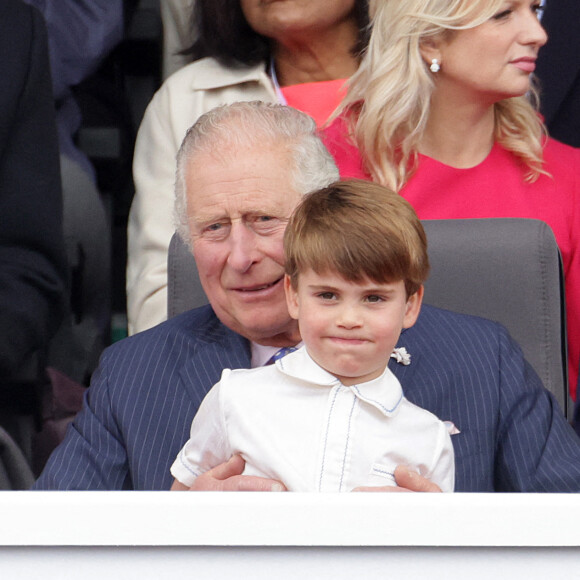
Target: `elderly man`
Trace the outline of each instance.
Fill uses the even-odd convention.
[[[177,185],[178,232],[190,242],[210,305],[194,310],[114,345],[106,351],[88,392],[84,407],[37,483],[37,489],[169,489],[172,479],[168,468],[188,436],[191,420],[206,392],[219,379],[222,369],[263,365],[279,347],[296,344],[301,338],[286,309],[282,285],[283,271],[282,237],[286,222],[302,194],[333,181],[337,174],[331,159],[317,137],[314,123],[302,113],[277,105],[240,103],[206,113],[188,133],[178,156]],[[403,332],[400,342],[414,358],[408,367],[392,361],[391,367],[412,402],[455,424],[460,433],[453,436],[456,459],[456,491],[580,491],[580,442],[518,348],[498,324],[425,306],[415,326]],[[236,457],[196,480],[197,489],[284,489],[283,483],[242,476],[243,459]],[[400,487],[427,492],[437,488],[417,475],[401,469],[395,474]]]

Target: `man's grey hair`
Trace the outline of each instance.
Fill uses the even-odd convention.
[[[196,155],[216,151],[222,151],[226,146],[231,150],[256,147],[271,148],[274,143],[285,145],[294,163],[291,173],[293,182],[290,184],[296,192],[303,195],[326,186],[338,180],[340,175],[332,157],[320,139],[315,122],[311,117],[295,109],[286,106],[257,101],[235,103],[218,107],[202,115],[192,127],[188,130],[177,155],[174,219],[177,233],[191,247],[187,203],[186,175],[188,166]]]

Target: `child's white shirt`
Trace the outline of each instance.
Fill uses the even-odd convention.
[[[435,415],[405,400],[400,383],[388,368],[379,378],[358,385],[346,386],[315,363],[302,347],[269,366],[252,369],[224,370],[220,381],[207,394],[192,423],[190,437],[171,467],[171,474],[182,483],[190,487],[198,475],[226,461],[237,452],[246,460],[245,475],[256,475],[282,481],[289,491],[313,491],[328,492],[351,491],[354,487],[395,485],[393,474],[396,465],[408,465],[449,493],[454,489],[454,453],[448,429]]]

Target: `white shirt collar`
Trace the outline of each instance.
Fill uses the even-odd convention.
[[[247,82],[263,82],[268,80],[265,64],[250,67],[242,66],[238,68],[226,67],[222,66],[219,62],[212,58],[205,58],[188,65],[196,67],[196,74],[191,80],[191,86],[192,90],[209,90],[227,87],[228,86],[241,84]]]
[[[358,398],[373,406],[385,415],[392,415],[397,411],[403,398],[402,388],[398,380],[387,366],[382,375],[376,379],[349,387]],[[286,375],[318,385],[323,386],[340,385],[340,381],[313,361],[307,352],[306,348],[300,348],[296,351],[275,362],[278,369]]]

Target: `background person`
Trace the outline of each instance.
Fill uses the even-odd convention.
[[[63,229],[65,237],[70,271],[70,302],[65,324],[60,328],[56,341],[60,346],[54,349],[51,362],[67,378],[59,377],[63,388],[67,389],[66,383],[70,379],[81,385],[88,385],[91,373],[97,365],[100,354],[110,340],[111,280],[111,225],[108,213],[110,209],[99,190],[94,167],[88,157],[78,145],[79,130],[83,119],[77,91],[78,86],[92,75],[124,37],[124,0],[23,0],[34,6],[43,14],[47,26],[49,55],[59,142],[63,204]]]
[[[335,157],[343,177],[367,177],[394,189],[412,204],[421,219],[510,217],[539,219],[548,223],[555,234],[563,259],[566,288],[570,392],[574,398],[580,358],[580,186],[580,151],[545,137],[540,116],[524,95],[531,89],[530,80],[539,51],[548,39],[537,18],[539,3],[529,0],[506,3],[501,0],[466,0],[450,3],[443,0],[372,0],[373,26],[368,52],[352,80],[344,104],[347,122],[340,118],[328,129],[326,143]],[[351,130],[360,155],[350,141]]]
[[[285,230],[284,243],[286,271],[285,288],[289,313],[298,323],[304,347],[257,369],[224,370],[220,381],[208,393],[193,420],[190,437],[172,465],[173,490],[188,490],[198,476],[240,452],[246,461],[244,473],[283,481],[288,491],[347,492],[356,487],[395,485],[394,470],[401,463],[433,482],[443,491],[452,492],[454,487],[453,448],[447,426],[435,416],[405,399],[400,383],[386,366],[393,355],[402,365],[411,361],[395,349],[402,330],[411,327],[418,317],[429,266],[426,235],[412,208],[399,195],[369,181],[340,182],[307,195],[293,214]],[[196,236],[215,236],[213,229],[205,233],[192,231],[194,249]]]
[[[6,0],[0,8],[0,36],[3,76],[10,80],[0,91],[2,121],[0,128],[0,374],[4,378],[17,372],[32,352],[47,345],[49,339],[59,325],[64,309],[67,271],[62,228],[62,204],[55,120],[46,47],[46,28],[37,10],[22,5],[19,0]]]
[[[219,105],[244,100],[257,100],[286,103],[315,116],[322,123],[338,105],[344,80],[356,70],[359,61],[358,54],[366,40],[367,0],[285,0],[274,2],[255,0],[198,0],[194,3],[193,24],[198,34],[189,54],[193,62],[168,79],[154,97],[145,114],[137,138],[134,160],[135,193],[128,224],[127,303],[129,334],[154,326],[167,318],[167,253],[173,230],[172,220],[175,156],[187,130],[200,115]]]
[[[539,78],[541,97],[540,109],[551,136],[574,147],[580,147],[580,3],[575,0],[549,0],[544,7],[542,23],[549,37],[549,42],[540,51],[535,75]]]
[[[124,0],[23,0],[29,4],[35,6],[44,16],[48,32],[50,65],[57,116],[60,149],[61,153],[78,165],[95,180],[94,169],[86,155],[79,148],[75,140],[82,118],[80,109],[75,99],[73,89],[95,71],[109,53],[124,38]]]
[[[46,27],[39,12],[17,0],[5,0],[0,5],[0,71],[5,81],[0,90],[0,423],[20,445],[28,460],[32,461],[31,437],[34,431],[34,421],[39,419],[40,391],[48,380],[44,373],[49,343],[62,321],[66,302],[68,273],[62,226],[62,202],[60,182],[58,144],[47,49]]]
[[[36,489],[125,489],[164,490],[171,486],[170,464],[188,437],[191,421],[208,389],[217,382],[224,368],[248,368],[263,365],[279,348],[300,343],[298,326],[288,313],[283,286],[284,271],[283,234],[290,215],[304,194],[336,181],[338,173],[327,150],[323,147],[312,119],[292,108],[260,103],[239,103],[204,114],[190,131],[178,157],[176,200],[178,230],[191,243],[190,227],[218,234],[217,239],[198,238],[193,247],[200,278],[210,304],[183,314],[116,344],[106,350],[89,388],[82,408],[36,484]],[[411,402],[452,423],[462,432],[453,439],[456,464],[456,491],[580,491],[580,442],[555,402],[504,328],[494,322],[424,306],[414,326],[402,332],[398,347],[404,347],[413,359],[411,365],[389,364]],[[244,460],[238,456],[196,479],[196,489],[281,489],[283,482],[240,475]],[[415,490],[437,490],[437,486],[399,466],[396,471],[397,484]]]
[[[182,54],[183,50],[192,45],[196,35],[192,25],[193,4],[196,0],[160,0],[160,9],[163,28],[162,77],[165,79],[178,70],[190,62],[190,58],[186,55]]]

